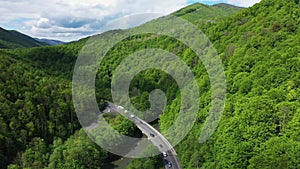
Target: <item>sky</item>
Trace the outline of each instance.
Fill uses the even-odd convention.
[[[113,29],[124,29],[136,26],[158,17],[169,14],[186,6],[198,2],[208,4],[226,3],[238,6],[249,7],[261,1],[259,0],[42,0],[0,0],[0,10],[1,16],[0,23],[0,27],[10,30],[16,30],[33,37],[59,40],[67,42],[72,41]]]

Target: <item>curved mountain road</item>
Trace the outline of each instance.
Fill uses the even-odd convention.
[[[158,149],[163,154],[164,166],[167,169],[181,169],[180,163],[177,155],[174,149],[167,139],[158,131],[153,127],[149,124],[143,120],[131,114],[126,110],[122,107],[114,104],[110,102],[107,102],[106,110],[104,111],[110,112],[114,111],[119,113],[129,118],[129,120],[130,120],[135,123],[135,124],[151,141]]]

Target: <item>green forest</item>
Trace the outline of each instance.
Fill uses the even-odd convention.
[[[296,169],[300,168],[300,35],[300,0],[285,1],[281,0],[263,0],[252,7],[243,9],[225,4],[210,6],[197,3],[172,14],[190,21],[203,31],[212,43],[221,57],[226,76],[227,90],[227,95],[224,113],[217,129],[208,141],[199,143],[199,136],[209,111],[211,98],[211,84],[203,64],[195,59],[195,53],[185,45],[177,40],[166,36],[151,34],[138,35],[125,39],[114,46],[107,54],[99,67],[96,79],[96,95],[101,109],[104,105],[103,99],[112,100],[110,85],[112,77],[116,68],[124,58],[137,51],[150,48],[156,48],[163,49],[175,54],[190,66],[198,83],[201,99],[195,125],[185,139],[175,147],[182,167],[186,169],[221,168],[237,168]],[[56,46],[47,46],[27,48],[12,45],[7,49],[0,49],[0,168],[18,169],[23,168],[31,169],[100,168],[119,157],[106,151],[91,141],[79,124],[72,100],[72,78],[74,65],[81,50],[89,38],[85,38],[72,43]],[[180,108],[181,95],[178,86],[172,77],[162,71],[155,69],[149,69],[138,74],[130,84],[130,99],[137,109],[143,111],[150,107],[149,94],[153,89],[160,89],[165,92],[167,99],[167,105],[159,120],[155,122],[163,134],[172,125]],[[107,115],[106,119],[117,131],[130,136],[136,136],[140,134],[137,128],[125,118],[118,115]],[[128,169],[154,169],[163,168],[161,156],[149,158],[131,160]]]

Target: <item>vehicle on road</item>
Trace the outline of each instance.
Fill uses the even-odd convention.
[[[168,168],[172,168],[172,163],[169,161],[165,159],[164,162],[164,163]]]
[[[109,106],[109,103],[105,101],[104,104],[105,106]]]
[[[136,117],[132,114],[129,116],[132,118]]]
[[[152,137],[154,137],[156,136],[152,133],[150,133],[151,138]]]
[[[168,156],[166,152],[162,152],[163,157],[167,157]]]
[[[121,106],[117,106],[117,108],[122,109],[123,109],[125,108]]]
[[[163,145],[161,144],[158,145],[162,148],[163,148]]]
[[[169,161],[168,160],[167,165],[170,169],[172,167],[172,163]]]

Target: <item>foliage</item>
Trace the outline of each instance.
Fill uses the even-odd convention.
[[[69,168],[84,169],[82,168],[98,169],[102,166],[105,160],[108,156],[107,152],[103,150],[90,140],[84,132],[85,131],[81,130],[77,132],[66,141],[62,145],[61,142],[63,142],[59,139],[54,142],[53,148],[53,152],[50,157],[49,162],[47,169],[58,169]]]

